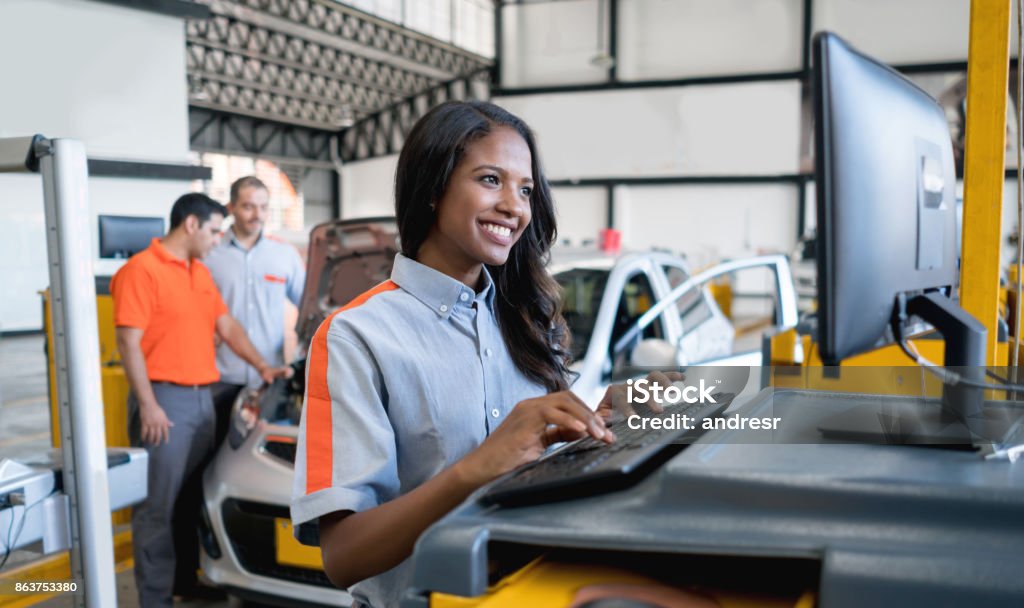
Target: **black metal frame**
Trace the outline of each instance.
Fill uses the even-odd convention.
[[[798,184],[814,176],[806,174],[776,174],[772,175],[673,176],[658,176],[630,177],[626,176],[597,178],[587,178],[563,180],[550,180],[549,185],[555,187],[596,187],[619,186],[654,186],[677,185],[756,184]]]
[[[45,331],[41,328],[39,329],[4,330],[0,332],[0,338],[7,337],[11,338],[31,336],[38,336],[45,335]]]
[[[193,19],[204,19],[210,17],[211,11],[208,6],[187,0],[96,0],[104,3],[177,17]]]
[[[606,200],[606,228],[610,229],[614,228],[615,222],[616,203],[614,189],[616,184],[610,183],[604,185]]]
[[[217,110],[189,106],[190,146],[193,151],[247,155],[275,161],[281,163],[315,168],[334,169],[330,152],[331,141],[337,135],[331,131],[320,130]]]
[[[608,53],[612,62],[608,71],[608,77],[611,82],[618,82],[618,76],[617,72],[618,56],[618,12],[619,0],[609,0],[608,49]]]
[[[415,95],[408,97],[389,107],[370,115],[338,133],[338,155],[342,162],[354,162],[394,154],[399,151],[410,129],[430,108],[445,101],[457,99],[488,99],[488,89],[477,92],[482,86],[489,83],[493,72],[490,66],[462,77],[440,84]]]
[[[185,164],[141,162],[104,159],[87,159],[88,172],[92,176],[109,177],[154,179],[173,180],[202,180],[209,179],[212,175],[212,168]]]
[[[660,79],[629,81],[621,81],[552,86],[501,88],[492,90],[493,97],[507,97],[549,94],[592,92],[637,89],[674,88],[690,86],[742,83],[800,79],[804,73],[800,71],[781,72],[742,74],[671,79]]]

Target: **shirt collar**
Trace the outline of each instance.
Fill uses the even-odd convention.
[[[244,246],[237,240],[237,237],[233,225],[227,229],[221,244],[223,246],[234,246],[245,251],[249,251],[253,250],[261,244],[264,238],[261,230],[257,239],[250,249],[246,250]]]
[[[493,309],[494,293],[494,284],[485,266],[482,270],[483,288],[478,294],[462,283],[430,267],[420,263],[399,253],[395,259],[390,279],[441,317],[446,319],[456,306],[471,307],[474,302],[481,302],[487,305],[488,309]]]
[[[165,263],[174,263],[187,268],[189,265],[186,260],[183,260],[173,255],[162,243],[159,237],[154,237],[151,241],[150,247],[158,259]]]

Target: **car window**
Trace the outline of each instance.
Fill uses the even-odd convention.
[[[777,282],[773,267],[763,265],[742,269],[720,276],[705,284],[705,289],[692,290],[680,298],[677,306],[683,326],[684,335],[680,343],[684,360],[694,363],[753,352],[760,351],[764,334],[779,323],[777,307],[778,303]],[[666,275],[673,288],[688,278],[685,272],[677,267],[665,266]]]
[[[639,319],[646,312],[653,306],[656,300],[651,283],[647,275],[642,272],[637,272],[628,279],[619,300],[609,345],[610,350]],[[640,338],[662,338],[664,334],[661,319],[646,326]]]
[[[614,382],[620,382],[630,378],[644,377],[648,370],[633,367],[636,363],[631,360],[632,350],[642,340],[654,338],[664,339],[666,335],[664,324],[665,312],[644,328],[639,336],[630,341],[631,345],[617,355],[613,351],[616,344],[657,301],[648,275],[643,272],[637,272],[630,277],[624,287],[618,303],[611,338],[609,342],[609,353],[612,357],[608,380]]]
[[[553,275],[561,288],[563,307],[562,312],[571,334],[572,342],[570,348],[573,360],[580,360],[585,357],[609,275],[609,271],[600,269],[573,269]]]
[[[677,301],[677,306],[684,331],[688,331],[712,317],[713,313],[701,290],[697,289],[692,289],[680,297]],[[665,265],[663,269],[672,289],[678,286],[688,279],[689,275],[679,267]]]

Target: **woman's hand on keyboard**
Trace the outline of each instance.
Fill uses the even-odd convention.
[[[481,445],[467,455],[459,464],[464,475],[481,485],[519,466],[536,460],[550,444],[575,440],[589,435],[595,439],[610,443],[614,441],[614,435],[607,429],[603,420],[570,391],[560,391],[518,403],[508,416]]]
[[[597,408],[596,414],[608,423],[612,423],[638,413],[628,398],[628,385],[624,383],[609,385]],[[648,382],[652,384],[656,382],[663,387],[685,380],[685,374],[675,371],[653,371],[647,375]],[[663,411],[663,406],[652,398],[646,403],[641,405],[648,407],[654,414]]]

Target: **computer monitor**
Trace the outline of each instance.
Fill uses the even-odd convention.
[[[875,348],[886,340],[901,339],[906,320],[914,316],[935,327],[945,340],[942,409],[919,412],[924,425],[918,441],[928,443],[934,438],[966,443],[979,434],[987,329],[953,301],[959,276],[956,224],[955,172],[951,137],[944,111],[934,99],[889,67],[861,53],[833,33],[820,32],[813,42],[818,232],[818,348],[824,365],[838,365],[843,359]]]
[[[128,258],[149,246],[152,238],[162,236],[164,232],[164,219],[159,217],[143,217],[100,215],[98,218],[100,258],[113,258],[117,259]]]
[[[816,175],[818,226],[818,346],[822,361],[828,366],[884,343],[898,302],[906,301],[908,312],[937,327],[947,342],[947,366],[984,365],[985,329],[951,300],[959,278],[954,160],[951,137],[945,113],[934,99],[893,69],[861,53],[832,32],[817,33],[813,45],[815,101]]]

